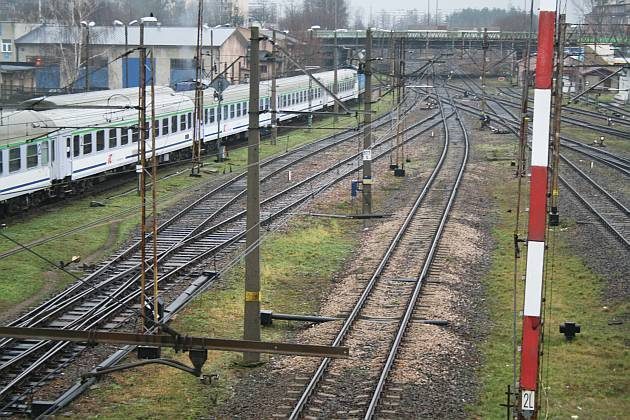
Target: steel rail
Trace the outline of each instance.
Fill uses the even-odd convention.
[[[615,154],[583,143],[577,140],[572,139],[565,136],[561,135],[561,146],[582,154],[604,164],[621,172],[625,175],[630,176],[630,159]],[[490,98],[489,102],[495,103],[513,119],[509,120],[499,114],[487,111],[486,113],[503,121],[509,125],[508,129],[514,133],[517,125],[516,121],[518,118],[509,110],[499,103]],[[469,105],[460,104],[457,106],[465,111],[464,107],[468,106],[472,109],[477,109]],[[453,88],[450,84],[448,87]]]
[[[562,116],[562,121],[579,127],[602,133],[616,136],[622,138],[627,138],[628,134],[627,132],[619,130],[606,126],[601,126],[589,124],[577,119],[564,115],[566,116]],[[516,108],[520,108],[520,104],[504,99],[493,97],[491,100],[496,102],[500,102],[506,105]],[[467,86],[471,89],[472,93],[475,93],[476,84],[473,80],[471,82],[474,88],[467,82],[462,79]],[[450,85],[451,89],[462,91],[467,90],[457,86]],[[528,107],[529,112],[533,112],[533,107]]]
[[[366,285],[352,310],[343,323],[341,328],[331,345],[336,346],[340,345],[357,319],[360,312],[364,306],[394,251],[397,247],[429,190],[441,168],[446,156],[449,144],[448,138],[445,135],[443,150],[439,159],[424,187],[418,195],[411,209],[408,213],[403,223],[390,243],[386,251],[374,273]],[[289,419],[297,419],[303,411],[311,396],[321,380],[331,361],[331,358],[324,358],[321,362],[289,416]]]
[[[591,111],[583,109],[565,105],[562,110],[572,113],[579,114],[591,117],[597,119],[603,118],[607,121],[609,117],[613,123],[624,125],[630,125],[630,120],[623,118],[604,114],[604,115]],[[497,87],[497,90],[502,94],[520,100],[521,93],[516,93],[506,88]],[[607,107],[604,105],[610,105],[605,103],[600,103],[600,106],[606,107],[610,112],[616,112],[620,114],[624,110],[609,106]]]
[[[605,229],[612,233],[614,237],[622,243],[625,247],[630,248],[630,241],[598,210],[574,187],[568,182],[566,178],[561,175],[560,174],[559,179],[562,183],[565,186],[584,204],[587,209],[591,211],[602,224]],[[587,182],[593,186],[607,197],[613,197],[600,184],[588,177]],[[474,108],[459,104],[456,106],[466,112],[468,112],[478,116],[480,113]],[[507,121],[496,113],[494,116],[501,120],[500,123],[510,129],[514,132],[513,122]],[[625,213],[628,209],[615,199],[613,199],[613,205],[620,208]],[[579,171],[580,175],[585,175],[583,171]],[[619,207],[616,203],[619,203]]]
[[[108,306],[101,308],[97,311],[92,311],[92,317],[88,320],[84,320],[80,327],[86,328],[86,322],[96,319],[95,323],[87,326],[93,328],[106,317],[110,315],[119,307],[126,303],[133,301],[139,292],[139,289],[132,295],[128,295],[124,302],[118,302],[112,303],[108,301]],[[354,172],[355,168],[351,168],[335,178],[315,192],[309,192],[297,201],[289,204],[275,213],[276,217],[288,211],[295,205],[309,198],[343,178]],[[209,252],[217,250],[213,248],[205,253],[197,256],[194,260],[191,260],[186,266],[192,265],[206,257]],[[427,131],[440,122],[436,122],[412,136],[415,138],[420,134]],[[377,158],[381,158],[396,148],[394,147],[377,154]],[[185,268],[183,266],[161,278],[163,280]],[[359,153],[346,160],[335,166],[340,166],[349,160],[355,159],[361,154]],[[412,129],[435,117],[430,117],[408,129]],[[26,376],[21,375],[19,379],[12,382],[12,386],[23,380]],[[56,354],[62,348],[55,347],[49,352]],[[234,237],[230,243],[237,242],[242,235],[241,231],[241,235]],[[379,143],[378,145],[388,144],[389,138]],[[278,193],[275,197],[286,193],[290,188],[282,192]],[[36,367],[42,366],[44,359],[41,363],[36,363]],[[28,373],[32,372],[35,369],[30,369]],[[406,142],[411,141],[411,136]],[[7,392],[5,390],[3,394]],[[123,288],[122,286],[119,291]],[[146,286],[150,287],[151,285]]]
[[[392,368],[396,359],[402,342],[416,307],[425,279],[428,274],[439,245],[445,225],[447,221],[461,183],[468,160],[469,152],[469,141],[466,129],[460,117],[456,107],[452,104],[450,96],[448,97],[450,105],[455,111],[455,118],[458,122],[463,134],[465,146],[464,156],[446,206],[442,213],[440,222],[437,230],[432,239],[429,252],[417,277],[413,292],[409,299],[404,313],[380,376],[364,417],[365,420],[373,419],[383,391]],[[450,134],[448,128],[446,119],[443,119],[446,138]],[[443,114],[443,107],[440,99],[440,108]]]
[[[113,264],[117,263],[130,256],[139,249],[140,243],[139,239],[114,258],[89,275],[80,282],[76,282],[71,286],[51,299],[47,301],[8,324],[8,326],[29,326],[28,321],[57,302],[65,301],[67,296],[85,287],[85,283],[89,283],[95,278],[107,271]],[[190,204],[163,223],[158,228],[158,232],[161,232],[182,218],[188,213],[202,202],[209,199],[220,192],[244,178],[246,173],[243,172],[208,192]],[[303,145],[288,152],[268,159],[262,163],[264,167],[310,147],[333,139],[340,134],[327,137],[316,142]],[[307,158],[344,142],[352,140],[357,134],[353,134],[352,136],[338,140],[321,149],[317,149],[298,160],[292,163],[288,163],[267,176],[263,177],[263,181],[285,169],[292,164],[299,162]],[[386,118],[392,114],[388,113],[373,123],[375,127],[383,126],[390,121]],[[0,341],[0,348],[6,340],[0,340]],[[210,217],[203,222],[206,223],[210,220]],[[120,275],[130,274],[125,272]],[[351,132],[349,129],[345,134]],[[405,111],[408,112],[410,108]]]

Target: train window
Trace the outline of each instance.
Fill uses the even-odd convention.
[[[228,106],[224,104],[222,114],[222,118],[223,120],[227,120],[228,116]]]
[[[181,116],[180,114],[180,130],[186,130],[186,115],[182,114]]]
[[[3,153],[1,149],[0,152],[0,176],[3,172]]]
[[[209,117],[209,123],[213,123],[215,120],[215,109],[217,108],[211,108],[213,109],[208,109]]]
[[[132,141],[133,143],[138,142],[139,138],[139,129],[138,127],[134,127],[131,129],[132,137]]]
[[[188,128],[191,128],[192,126],[192,115],[189,111],[189,113],[187,113],[187,122]]]
[[[159,131],[159,119],[158,121],[157,119],[153,121],[153,131],[156,138],[160,136]]]
[[[210,109],[206,108],[204,110],[204,124],[207,124],[208,122],[209,110]]]
[[[104,150],[105,146],[105,141],[104,132],[103,130],[99,130],[96,134],[96,151],[100,151]]]
[[[54,162],[55,160],[56,153],[55,148],[55,140],[52,140],[51,143],[51,161]]]
[[[178,131],[178,125],[177,116],[172,116],[171,119],[171,127],[172,133],[174,133]]]
[[[109,140],[109,144],[108,145],[110,149],[113,148],[117,147],[117,141],[118,133],[117,133],[119,129],[109,129],[108,136]]]
[[[236,116],[239,117],[241,116],[241,103],[237,103],[236,106]]]
[[[247,115],[248,111],[248,104],[247,102],[243,102],[243,115]]]
[[[67,138],[66,139],[66,154],[67,158],[70,158],[71,154],[71,138],[69,137]]]
[[[37,145],[35,144],[30,144],[32,145],[27,145],[26,152],[26,160],[27,168],[31,168],[37,166],[38,162],[37,149]]]
[[[42,142],[40,147],[41,153],[41,165],[43,166],[48,165],[49,159],[49,145],[48,141],[43,141],[45,142]]]
[[[169,124],[169,120],[168,118],[164,118],[162,121],[162,135],[167,135],[169,132],[169,127],[168,122]]]
[[[18,148],[14,148],[9,150],[9,172],[15,172],[20,170],[21,166],[21,150],[18,146]]]
[[[92,152],[92,135],[91,133],[83,136],[83,155],[86,155]]]
[[[73,157],[78,157],[80,154],[80,136],[76,135],[73,138]]]
[[[231,104],[230,107],[230,119],[236,118],[235,117],[235,108],[234,104]]]
[[[123,128],[121,128],[121,143],[120,141],[121,146],[129,144],[128,143],[129,139],[128,135],[129,129],[125,127]]]

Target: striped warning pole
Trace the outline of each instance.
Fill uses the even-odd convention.
[[[534,102],[530,194],[528,233],[528,245],[522,335],[520,382],[520,415],[525,418],[536,418],[539,405],[536,399],[538,380],[540,335],[542,326],[541,313],[546,221],[548,160],[551,104],[551,96],[556,8],[556,0],[541,0],[539,17]]]

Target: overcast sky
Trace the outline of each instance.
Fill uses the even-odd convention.
[[[519,0],[509,1],[511,0],[438,0],[438,9],[448,13],[460,9],[469,7],[474,8],[492,7],[503,8],[515,7],[520,9],[529,8],[529,1]],[[364,9],[367,19],[371,6],[374,16],[379,11],[383,9],[389,10],[404,9],[417,9],[420,13],[425,13],[427,8],[427,0],[351,0],[353,8],[361,7]],[[572,22],[577,21],[577,17],[575,3],[581,4],[583,0],[566,0],[560,2],[567,5],[567,21]],[[432,15],[434,14],[436,5],[436,0],[430,0],[430,10]],[[534,0],[534,7],[538,8],[539,0]]]

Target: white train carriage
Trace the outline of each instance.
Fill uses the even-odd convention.
[[[53,123],[38,112],[25,110],[13,112],[3,117],[3,121],[0,127],[0,201],[8,200],[20,196],[28,196],[33,193],[49,187],[52,181],[52,174],[50,160],[50,143],[47,135],[56,129],[47,127]]]
[[[132,167],[137,163],[139,137],[136,87],[125,89],[56,96],[25,101],[23,107],[33,109],[14,112],[4,118],[0,130],[0,203],[6,203],[12,199],[20,198],[19,206],[30,205],[50,196],[62,195],[67,192],[80,191],[105,174]],[[167,87],[156,87],[155,98],[156,120],[156,154],[163,160],[169,160],[172,153],[188,152],[192,144],[193,106],[194,92],[175,92]],[[223,91],[220,103],[214,89],[205,89],[204,94],[203,134],[206,144],[220,137],[225,139],[247,132],[249,85],[235,85]],[[277,101],[280,121],[296,117],[290,111],[314,111],[333,104],[333,98],[306,76],[277,79]],[[346,101],[359,97],[356,70],[342,69],[338,71],[339,97]],[[271,126],[270,106],[271,81],[263,81],[260,89],[260,126]],[[333,72],[324,72],[313,75],[332,91]],[[152,153],[148,145],[147,154]]]

